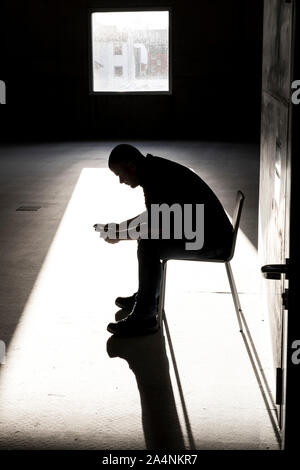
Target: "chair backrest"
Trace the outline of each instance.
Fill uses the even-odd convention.
[[[233,233],[232,245],[231,248],[230,255],[227,261],[230,261],[233,257],[235,250],[237,235],[239,227],[242,211],[245,198],[244,194],[239,190],[237,192],[236,201],[236,205],[234,210],[232,219]]]

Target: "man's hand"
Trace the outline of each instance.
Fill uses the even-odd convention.
[[[116,243],[120,242],[120,239],[115,239],[105,238],[104,240],[108,243],[112,244],[116,244]]]
[[[116,227],[116,231],[118,234],[119,230],[119,224],[115,223],[108,223],[106,224],[94,224],[93,227],[95,230],[96,231],[101,233],[106,232],[108,231],[108,227]]]
[[[120,241],[119,234],[119,224],[113,223],[110,223],[106,224],[94,224],[93,227],[95,231],[100,232],[100,238],[104,239],[107,243],[114,244],[118,243]],[[115,234],[117,236],[113,238],[111,238],[111,232],[109,235],[108,232],[107,234],[109,226],[113,227],[114,225],[116,228]]]
[[[109,224],[94,224],[93,227],[95,230],[95,231],[99,232],[103,232],[105,229],[106,231]]]

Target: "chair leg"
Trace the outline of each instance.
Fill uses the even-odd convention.
[[[161,328],[164,314],[165,295],[166,285],[166,280],[167,264],[167,260],[163,260],[162,263],[162,275],[161,290],[159,299],[158,310],[158,319],[159,325]]]
[[[229,282],[231,290],[233,300],[236,312],[238,322],[240,330],[240,332],[243,332],[243,328],[241,320],[241,316],[242,310],[239,299],[238,294],[235,283],[231,267],[230,262],[225,262],[226,269]]]

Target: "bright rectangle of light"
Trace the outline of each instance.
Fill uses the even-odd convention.
[[[1,372],[0,414],[1,428],[0,439],[14,440],[15,444],[21,446],[47,442],[50,447],[59,442],[63,442],[66,449],[76,439],[77,448],[109,447],[118,442],[119,448],[126,448],[129,439],[139,447],[143,447],[144,438],[141,423],[140,399],[134,375],[123,361],[111,360],[106,353],[106,342],[109,336],[105,325],[114,318],[114,298],[118,295],[127,295],[136,289],[137,275],[136,242],[125,242],[115,245],[106,244],[92,228],[93,223],[118,222],[136,215],[145,209],[141,187],[135,190],[119,184],[118,179],[109,170],[88,168],[83,170],[23,313],[8,351],[7,362]],[[207,263],[192,263],[172,261],[168,272],[167,307],[180,372],[188,370],[190,348],[181,348],[176,336],[184,329],[175,327],[182,317],[181,312],[172,307],[172,300],[178,301],[186,289],[195,292],[197,288],[202,292],[229,291],[224,266]],[[255,250],[241,231],[237,245],[238,257],[244,262],[235,266],[238,277],[238,289],[241,285],[247,288],[249,280],[249,266],[255,257]],[[182,378],[184,391],[195,388],[198,382],[191,382],[190,374]],[[195,298],[188,292],[186,309],[191,316],[195,308],[192,302]],[[231,322],[230,332],[236,328],[233,306],[228,298]],[[202,321],[198,313],[193,317],[195,322]],[[176,381],[172,376],[173,387],[176,394]],[[180,415],[180,401],[177,396],[177,407]],[[181,418],[183,430],[185,421]],[[203,329],[196,327],[196,332]]]
[[[107,169],[85,168],[81,174],[28,300],[8,349],[5,367],[1,365],[0,388],[0,448],[3,444],[24,448],[47,445],[52,448],[63,442],[66,449],[78,438],[77,447],[110,446],[119,441],[121,447],[133,442],[137,445],[143,445],[144,440],[140,415],[140,399],[134,375],[122,361],[111,360],[106,353],[106,343],[110,335],[106,329],[107,323],[114,320],[114,315],[117,310],[113,302],[117,295],[125,295],[136,289],[137,275],[136,242],[125,242],[115,245],[106,244],[93,229],[93,223],[119,221],[136,215],[145,208],[141,187],[135,190],[120,184],[118,178]],[[132,433],[128,428],[129,418],[132,426]],[[119,388],[123,390],[121,401]]]

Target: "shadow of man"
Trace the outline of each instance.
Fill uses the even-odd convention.
[[[119,338],[115,336],[110,337],[107,343],[107,352],[110,358],[119,357],[127,361],[130,368],[135,375],[140,395],[142,412],[142,422],[146,446],[146,450],[184,450],[185,446],[182,432],[177,412],[176,405],[169,372],[169,362],[166,354],[165,339],[161,329],[156,335],[133,337],[125,337]]]

